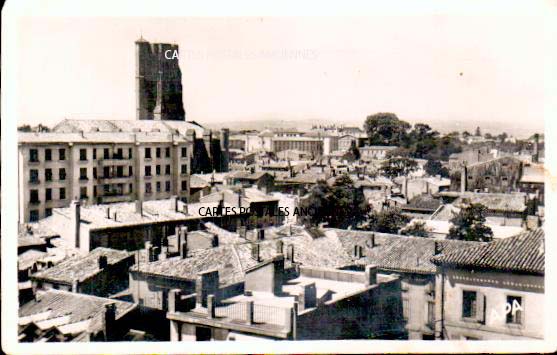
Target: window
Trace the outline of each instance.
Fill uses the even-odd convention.
[[[33,203],[39,203],[39,195],[38,190],[30,190],[30,202]]]
[[[65,200],[66,198],[66,192],[65,188],[60,188],[59,193],[59,199],[61,200]]]
[[[87,168],[80,168],[80,180],[86,180],[88,179],[87,174]]]
[[[150,194],[152,192],[151,183],[146,183],[145,186],[145,192],[146,194]]]
[[[50,149],[45,149],[45,161],[51,161],[52,159],[52,150]]]
[[[66,158],[66,150],[62,148],[63,149],[59,149],[59,159],[60,161],[64,161]]]
[[[161,184],[158,180],[156,183],[156,188],[157,192],[161,192]]]
[[[477,307],[477,293],[474,291],[463,291],[462,315],[463,318],[471,318],[476,317]]]
[[[151,176],[151,166],[145,166],[145,176]]]
[[[435,324],[435,303],[433,302],[428,302],[427,305],[427,315],[428,325],[432,328],[434,328]]]
[[[80,198],[82,199],[86,199],[88,197],[87,194],[87,187],[81,187],[80,190]]]
[[[45,191],[45,200],[48,201],[52,200],[52,189],[48,188]]]
[[[128,175],[129,177],[133,176],[133,168],[134,167],[130,166],[128,168]]]
[[[145,158],[147,159],[151,159],[151,148],[145,148]]]
[[[31,222],[35,222],[39,220],[39,214],[38,210],[31,210],[30,213],[30,220]]]
[[[181,181],[181,189],[182,191],[186,191],[187,189],[187,182],[188,181],[185,180]]]
[[[156,158],[160,158],[161,156],[161,149],[162,148],[158,147],[156,149]]]
[[[38,170],[34,169],[31,169],[30,172],[30,182],[33,183],[38,183],[39,181],[39,179]]]
[[[103,151],[103,155],[104,159],[109,159],[109,150],[108,148],[104,148]]]
[[[97,179],[97,169],[95,166],[93,169],[93,178],[96,179]]]
[[[132,193],[133,191],[133,185],[131,182],[129,185],[129,193]]]
[[[181,157],[183,158],[187,157],[187,149],[186,147],[182,147],[181,150]]]
[[[156,165],[156,175],[160,175],[161,173],[161,167],[160,165]]]
[[[97,158],[97,151],[95,147],[93,150],[93,160],[96,160]]]
[[[165,184],[165,191],[168,192],[169,192],[171,188],[171,184],[170,181],[166,181]]]
[[[124,177],[123,168],[125,167],[121,166],[117,166],[116,171],[117,178],[118,177]]]
[[[522,324],[522,297],[518,296],[507,296],[507,303],[506,308],[508,311],[506,315],[506,324]]]
[[[129,148],[128,151],[128,158],[131,159],[132,159],[133,155],[132,152],[132,148]]]
[[[187,174],[187,166],[186,164],[182,164],[181,167],[181,174],[183,175]]]
[[[46,208],[45,211],[45,217],[48,217],[52,215],[52,208]]]
[[[30,156],[29,161],[32,162],[39,162],[38,150],[36,149],[30,149]]]
[[[59,171],[59,179],[60,181],[64,181],[66,178],[66,173],[65,168],[60,168]]]
[[[97,186],[95,186],[97,185],[93,186],[93,197],[97,197]]]
[[[80,149],[80,161],[86,161],[87,159],[87,150],[85,149]]]
[[[170,165],[166,165],[165,168],[165,173],[166,175],[170,175]]]
[[[45,169],[45,181],[52,181],[52,169],[48,168],[49,169]]]
[[[103,178],[110,178],[110,167],[106,166],[104,167],[103,168]]]
[[[118,159],[123,159],[123,150],[122,148],[118,148],[117,150],[116,157]]]
[[[108,184],[104,184],[103,187],[103,191],[105,195],[111,194],[110,193],[110,185]]]
[[[165,156],[166,158],[170,158],[170,149],[171,148],[167,147],[165,149]]]

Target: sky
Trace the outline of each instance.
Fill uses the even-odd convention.
[[[183,87],[183,98],[187,119],[203,123],[268,119],[302,120],[307,119],[322,119],[340,123],[362,123],[367,115],[387,111],[411,122],[461,121],[500,122],[509,126],[543,128],[544,102],[544,23],[536,16],[518,16],[396,15],[391,16],[337,17],[88,17],[26,17],[18,21],[17,48],[18,70],[17,102],[18,123],[53,125],[64,118],[135,119],[135,64],[134,41],[141,37],[152,42],[172,42],[179,45]]]

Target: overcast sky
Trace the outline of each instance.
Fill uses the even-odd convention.
[[[205,123],[234,120],[319,118],[348,122],[362,122],[367,114],[383,111],[395,112],[400,118],[412,121],[466,120],[499,121],[518,126],[543,127],[544,60],[543,21],[536,17],[514,16],[419,16],[378,16],[350,18],[326,17],[140,18],[27,18],[19,22],[18,41],[18,110],[20,123],[51,125],[64,118],[135,119],[134,42],[141,35],[148,41],[176,42],[180,47],[184,102],[187,119]]]

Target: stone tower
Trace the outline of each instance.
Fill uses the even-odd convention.
[[[185,112],[183,106],[182,95],[181,72],[178,59],[178,45],[163,43],[150,43],[141,38],[135,42],[136,48],[136,118],[139,120],[185,120]]]

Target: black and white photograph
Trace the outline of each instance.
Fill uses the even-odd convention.
[[[140,1],[136,7],[57,1],[8,1],[2,12],[2,273],[2,347],[6,353],[204,353],[441,352],[555,352],[554,272],[555,250],[551,219],[557,172],[551,148],[556,116],[557,2],[435,1],[351,5],[331,4],[264,8],[251,2],[197,8],[191,3]]]

